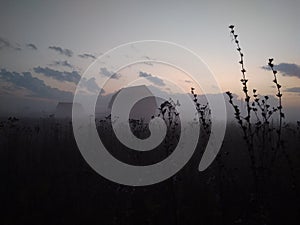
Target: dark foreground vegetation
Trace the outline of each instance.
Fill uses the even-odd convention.
[[[1,224],[136,224],[207,224],[298,224],[299,218],[299,201],[300,129],[295,125],[289,125],[282,133],[282,137],[285,141],[284,151],[279,151],[272,166],[267,168],[257,168],[262,173],[257,173],[254,180],[251,167],[252,163],[249,158],[247,145],[243,138],[243,133],[236,124],[230,124],[227,130],[223,146],[217,158],[207,170],[200,173],[198,167],[207,137],[207,132],[202,132],[198,147],[189,163],[175,176],[161,183],[144,187],[132,187],[115,184],[103,178],[91,169],[82,157],[76,145],[73,135],[71,122],[67,120],[57,120],[53,118],[35,119],[19,119],[2,119],[0,131],[0,168],[2,179],[0,188],[1,208]],[[111,132],[109,119],[100,121],[96,120],[100,135],[114,156],[129,163],[144,165],[158,161],[170,154],[171,149],[166,147],[166,143],[160,146],[160,151],[148,155],[146,162],[144,156],[125,151],[116,141]],[[141,122],[135,121],[133,127],[134,132],[142,134],[148,131]],[[268,169],[268,175],[263,171]]]

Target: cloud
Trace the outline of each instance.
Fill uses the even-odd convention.
[[[69,49],[64,49],[60,47],[56,46],[49,46],[48,48],[57,52],[60,54],[64,55],[68,57],[72,57],[73,56],[73,52]]]
[[[77,84],[78,84],[81,78],[80,74],[76,71],[69,72],[63,71],[54,70],[47,67],[46,68],[38,67],[37,67],[33,69],[36,73],[46,75],[44,76],[50,77],[56,80],[64,82],[71,82]],[[84,78],[81,80],[81,87],[83,87],[87,89],[88,91],[93,92],[98,92],[101,90],[99,86],[97,84],[94,77],[87,80],[88,79]],[[104,93],[104,90],[102,89],[101,93]]]
[[[106,69],[108,68],[100,68],[100,74],[101,74],[107,77],[114,79],[118,79],[120,78],[120,74],[114,73],[108,70]]]
[[[73,69],[73,65],[72,65],[66,60],[63,61],[59,60],[58,61],[54,61],[54,63],[49,65],[54,66],[62,66],[67,67]]]
[[[31,43],[30,43],[26,45],[27,47],[33,50],[37,50],[39,48],[35,47],[37,46]]]
[[[12,47],[11,43],[6,39],[1,37],[0,38],[0,49],[4,48],[8,48]]]
[[[78,83],[81,77],[77,71],[74,71],[70,72],[54,70],[47,67],[44,68],[40,67],[35,67],[33,71],[39,74],[42,74],[48,77],[50,77],[54,79],[59,81],[63,81],[72,82],[76,84]]]
[[[165,86],[165,84],[163,80],[157,77],[147,73],[143,72],[139,72],[139,77],[143,77],[145,78],[154,84],[160,86]]]
[[[97,84],[95,80],[95,78],[91,78],[87,80],[85,79],[84,78],[81,82],[81,87],[85,87],[88,91],[95,93],[99,92],[101,90],[100,94],[101,92],[102,94],[106,92],[102,89],[102,91],[100,88]]]
[[[153,75],[143,72],[139,72],[139,76],[142,77],[150,77]]]
[[[22,50],[22,48],[18,46],[13,48],[15,49],[13,50],[20,51]]]
[[[289,76],[296,77],[300,78],[300,66],[296,64],[288,63],[281,63],[277,65],[274,65],[274,69],[282,73],[283,76]],[[269,70],[270,70],[270,68],[266,66],[263,66],[262,69]]]
[[[284,90],[287,92],[291,92],[300,93],[300,87],[292,87],[294,88],[288,88]]]
[[[83,53],[85,54],[81,54],[77,55],[81,58],[83,58],[88,59],[86,58],[96,59],[96,56],[93,55],[88,53]]]
[[[145,65],[151,66],[155,65],[151,62],[146,61],[142,63],[146,64]]]
[[[22,50],[19,44],[16,44],[16,46],[14,45],[8,40],[4,38],[0,37],[0,50],[5,48],[10,49],[16,50],[18,51]]]
[[[45,84],[44,81],[32,76],[33,75],[29,72],[18,73],[16,72],[11,72],[1,68],[0,73],[0,79],[3,81],[8,82],[14,85],[14,86],[24,88],[31,92],[32,92],[32,94],[26,96],[33,97],[38,97],[51,99],[62,100],[68,100],[68,101],[72,100],[73,96],[72,92],[63,91],[56,88],[53,88]]]

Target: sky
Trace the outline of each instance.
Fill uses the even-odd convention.
[[[231,91],[241,98],[242,94],[240,80],[241,76],[238,53],[227,26],[234,24],[245,58],[245,64],[249,81],[249,89],[256,88],[261,95],[273,95],[276,91],[273,86],[271,72],[265,67],[269,57],[274,58],[275,68],[279,71],[278,78],[282,85],[283,97],[283,104],[291,118],[296,119],[300,108],[300,44],[299,15],[300,2],[296,0],[236,1],[232,0],[226,1],[110,1],[70,1],[64,0],[42,1],[34,0],[22,1],[12,0],[0,1],[0,115],[33,113],[34,112],[51,112],[58,101],[71,101],[77,84],[85,71],[98,57],[117,46],[130,42],[145,40],[159,40],[176,43],[198,54],[214,75],[220,86],[222,91]],[[168,88],[163,86],[158,76],[163,75],[177,81],[187,93],[192,83],[189,83],[182,73],[158,64],[152,65],[142,63],[137,67],[124,69],[111,78],[112,82],[127,76],[143,77],[147,85]],[[99,92],[101,88],[95,79],[85,79],[85,84],[88,92]],[[108,95],[118,90],[108,83],[102,94]],[[111,69],[103,65],[100,72],[105,76],[113,75]]]

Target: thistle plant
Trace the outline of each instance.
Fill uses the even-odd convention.
[[[229,28],[234,41],[239,55],[239,63],[241,66],[241,72],[242,76],[241,81],[242,85],[242,89],[244,96],[244,100],[246,104],[246,111],[244,114],[242,109],[234,102],[234,97],[232,93],[228,91],[226,93],[229,98],[229,102],[233,109],[235,118],[241,129],[246,143],[250,158],[251,168],[254,178],[254,182],[256,194],[263,195],[263,191],[264,183],[271,173],[271,170],[276,160],[278,151],[281,150],[289,165],[291,172],[293,171],[293,166],[288,154],[284,148],[284,142],[282,138],[283,121],[285,117],[283,111],[281,86],[278,80],[277,72],[274,67],[274,59],[270,58],[267,63],[273,75],[273,82],[275,85],[276,91],[275,95],[277,98],[277,104],[271,106],[270,97],[266,95],[260,95],[256,89],[253,89],[251,94],[249,93],[248,84],[248,80],[246,76],[245,61],[238,37],[234,29],[234,25],[230,25]],[[278,116],[276,120],[275,115],[279,115]]]
[[[169,99],[169,101],[164,101],[160,106],[158,109],[159,111],[158,117],[161,117],[165,122],[170,132],[167,132],[167,134],[164,140],[164,146],[167,152],[167,154],[169,154],[173,151],[174,147],[173,144],[174,144],[174,140],[179,140],[178,130],[177,129],[179,126],[179,114],[176,109],[179,103],[175,103],[172,99]]]
[[[244,100],[246,103],[246,114],[244,117],[238,105],[233,102],[233,95],[230,91],[226,92],[229,98],[229,102],[232,106],[234,111],[235,117],[242,130],[243,130],[244,138],[249,146],[253,148],[254,141],[255,138],[260,140],[264,143],[266,136],[270,136],[270,135],[274,128],[270,126],[270,122],[274,113],[279,112],[279,119],[278,128],[275,130],[278,135],[276,144],[276,148],[280,148],[282,128],[284,116],[282,103],[282,99],[281,86],[278,81],[277,75],[277,71],[274,69],[273,58],[269,58],[268,65],[272,72],[274,77],[273,81],[277,90],[276,95],[278,99],[278,105],[271,107],[269,100],[269,96],[263,96],[259,95],[256,89],[252,89],[252,96],[250,96],[248,88],[248,80],[246,76],[245,64],[244,55],[241,48],[240,43],[238,39],[238,35],[235,33],[234,26],[230,24],[230,32],[237,47],[238,52],[240,57],[239,64],[241,64],[241,69],[242,77],[241,81],[242,85],[242,90],[244,94]]]
[[[195,92],[195,88],[192,87],[191,90],[191,92],[196,109],[198,113],[200,124],[206,133],[207,134],[209,135],[211,131],[211,111],[208,103],[204,104],[201,104],[198,100],[198,96]]]
[[[269,59],[269,63],[268,64],[274,76],[274,80],[273,81],[276,87],[277,91],[276,95],[278,99],[278,104],[277,108],[279,111],[279,126],[277,130],[278,136],[278,145],[280,145],[281,138],[282,124],[282,120],[283,120],[285,116],[283,112],[282,111],[282,99],[281,86],[278,82],[277,76],[277,72],[274,68],[273,59],[271,59],[273,58]]]
[[[239,53],[240,59],[239,63],[241,66],[242,79],[240,80],[242,84],[243,88],[242,90],[243,90],[245,97],[244,99],[246,103],[247,115],[244,117],[243,118],[247,123],[249,129],[251,130],[250,116],[251,112],[250,99],[250,97],[248,93],[248,85],[247,87],[248,80],[246,77],[246,71],[244,61],[244,55],[242,52],[238,38],[238,36],[235,32],[233,24],[228,27],[232,30],[230,31],[233,37],[236,44],[238,53]]]

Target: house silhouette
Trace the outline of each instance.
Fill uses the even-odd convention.
[[[77,103],[67,102],[59,102],[56,107],[55,116],[55,118],[71,118],[72,116],[72,108],[74,104],[74,110],[78,110],[79,112],[83,112],[84,110],[81,104]]]
[[[149,90],[145,85],[141,85],[139,86],[134,86],[123,88],[116,92],[112,97],[108,105],[108,109],[111,110],[115,99],[118,94],[122,94],[125,90],[129,98],[132,95],[137,96],[141,96],[145,94],[143,93],[151,95],[151,97],[147,97],[142,99],[135,104],[131,110],[129,115],[129,119],[138,120],[144,119],[142,120],[147,123],[151,120],[152,116],[158,115],[159,99],[154,96],[152,96],[152,94]]]

